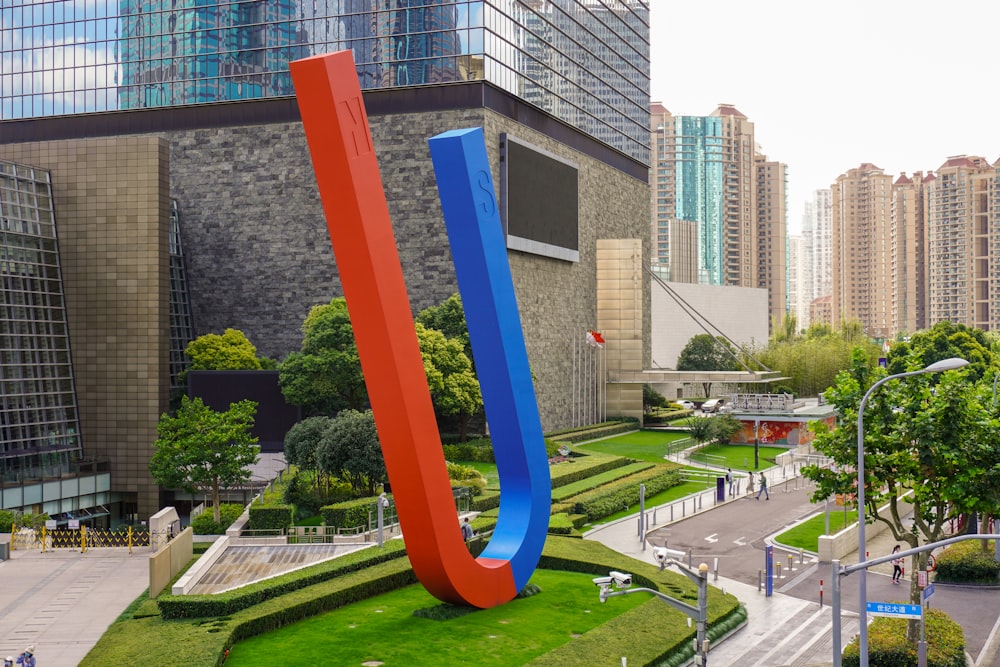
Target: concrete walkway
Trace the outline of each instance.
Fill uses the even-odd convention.
[[[29,645],[34,645],[38,664],[44,667],[73,667],[82,663],[85,656],[112,623],[149,585],[148,548],[134,549],[130,556],[127,548],[90,549],[87,553],[65,549],[42,553],[39,549],[11,551],[11,559],[0,563],[0,657],[19,654]]]

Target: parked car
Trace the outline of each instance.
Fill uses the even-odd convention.
[[[708,413],[719,412],[725,404],[725,398],[710,398],[701,404],[701,411],[704,413]]]
[[[686,400],[679,400],[675,402],[684,409],[690,410],[694,410],[696,406],[692,401]]]

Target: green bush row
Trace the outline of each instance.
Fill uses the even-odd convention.
[[[563,501],[590,489],[597,488],[625,477],[654,468],[657,464],[650,462],[637,462],[595,475],[591,475],[583,479],[557,489],[553,488],[551,499],[555,502]]]
[[[574,457],[571,463],[566,463],[550,467],[552,489],[557,488],[618,468],[631,464],[635,461],[626,457],[608,457],[604,455],[588,455]]]
[[[191,521],[191,526],[194,534],[203,535],[222,535],[242,514],[244,506],[234,503],[220,503],[220,522],[214,522],[214,509],[208,508]]]
[[[376,565],[404,557],[406,553],[402,540],[390,540],[382,548],[371,547],[296,571],[258,582],[228,592],[200,595],[178,595],[166,594],[158,596],[156,601],[162,617],[166,619],[207,617],[228,615],[282,595]]]
[[[647,498],[653,496],[681,483],[680,471],[675,468],[669,469],[658,465],[656,468],[629,476],[618,481],[581,494],[565,502],[572,502],[572,512],[586,515],[589,521],[595,521],[637,504],[639,500],[639,485],[644,483]]]
[[[692,410],[683,409],[679,410],[674,410],[670,411],[664,410],[651,414],[645,415],[643,420],[645,425],[654,424],[662,424],[681,419],[690,416],[693,412]]]
[[[276,601],[273,607],[263,608],[234,624],[224,649],[230,649],[235,643],[338,608],[417,583],[417,579],[407,560],[403,559],[386,564],[378,570],[369,571],[335,582],[329,587],[316,591],[304,592],[300,600],[286,599]],[[222,665],[225,661],[225,650],[218,663]]]
[[[569,535],[574,531],[574,527],[569,515],[565,513],[552,514],[549,519],[548,534]]]
[[[890,667],[908,667],[918,663],[917,647],[906,640],[907,620],[887,617],[876,617],[869,626],[869,664]],[[927,647],[927,667],[966,667],[964,634],[961,627],[944,612],[934,608],[926,608],[925,613],[925,632]],[[857,667],[860,663],[858,638],[844,649],[842,663],[843,667]]]
[[[994,559],[994,547],[992,541],[986,541],[985,550],[982,540],[971,540],[953,544],[943,551],[936,559],[935,581],[954,583],[965,583],[996,584],[1000,578],[1000,563]]]
[[[606,421],[599,424],[590,425],[585,427],[574,427],[548,432],[544,435],[548,438],[563,439],[559,436],[609,427],[622,426],[627,426],[626,430],[635,430],[639,428],[639,423],[638,419],[629,417],[622,417]]]
[[[484,437],[457,444],[447,444],[443,445],[444,455],[447,461],[461,461],[494,463],[495,459],[491,441],[489,437]]]
[[[283,530],[293,524],[294,510],[294,505],[259,505],[255,504],[250,507],[248,528],[255,530]]]
[[[320,508],[320,513],[323,518],[325,525],[340,528],[351,528],[359,526],[368,526],[370,514],[376,503],[376,497],[361,498],[349,500]]]
[[[487,490],[482,495],[474,497],[471,502],[470,509],[477,512],[482,512],[498,508],[500,501],[500,492],[496,491]]]
[[[636,430],[640,427],[637,422],[620,422],[618,423],[612,423],[593,428],[572,431],[555,435],[549,434],[549,437],[553,440],[562,443],[574,443],[607,437]]]

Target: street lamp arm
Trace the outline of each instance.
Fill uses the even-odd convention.
[[[672,607],[696,620],[700,620],[699,611],[697,607],[682,602],[654,589],[640,587],[614,591],[608,591],[605,595],[606,598],[634,593],[643,592],[649,593],[655,596]]]

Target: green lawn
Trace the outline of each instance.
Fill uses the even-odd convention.
[[[691,460],[706,462],[710,462],[714,465],[721,465],[732,468],[736,472],[761,469],[773,466],[777,456],[788,451],[787,447],[762,446],[758,447],[759,468],[754,468],[754,445],[721,445],[713,444],[706,446],[691,456]],[[721,457],[723,463],[717,463],[717,457]]]
[[[283,655],[295,656],[295,664],[312,665],[331,664],[360,665],[368,661],[377,661],[389,667],[396,665],[436,667],[443,664],[519,666],[651,599],[645,595],[625,596],[611,604],[601,604],[590,574],[537,570],[531,581],[542,590],[539,594],[490,609],[472,611],[438,621],[414,616],[414,610],[445,611],[449,609],[428,594],[422,586],[416,585],[351,605],[238,643],[231,651],[225,667],[242,667],[281,664]]]
[[[824,511],[802,523],[778,535],[775,539],[780,544],[813,552],[818,551],[818,537],[825,534],[826,518],[826,512]],[[845,512],[843,507],[832,507],[829,513],[830,534],[835,534],[847,527],[857,522],[857,510],[849,509]]]
[[[597,452],[619,456],[623,456],[644,461],[663,462],[668,450],[668,445],[677,440],[689,437],[686,432],[657,431],[645,430],[625,434],[573,447],[579,452]]]
[[[496,491],[500,489],[499,477],[496,464],[487,462],[480,462],[458,461],[457,464],[473,468],[480,472],[487,479],[487,489]]]

